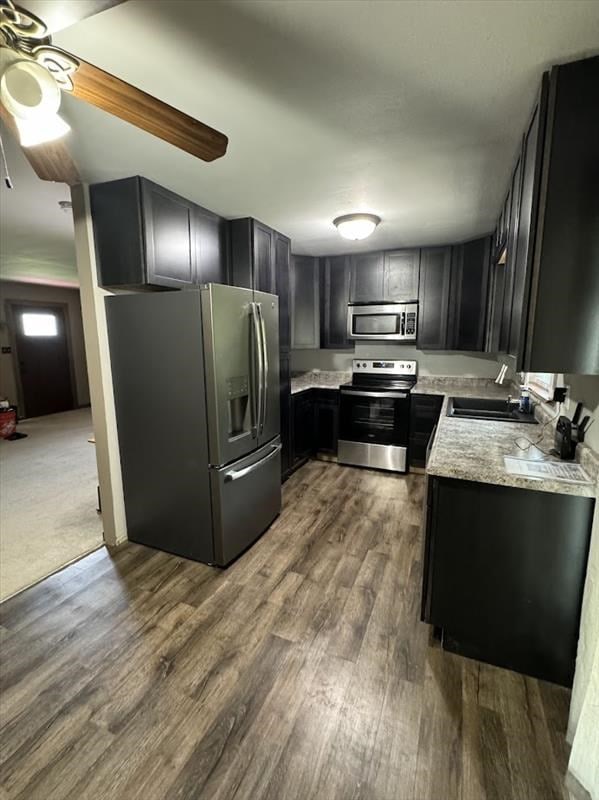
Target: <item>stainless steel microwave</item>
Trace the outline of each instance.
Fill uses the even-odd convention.
[[[381,303],[377,304],[348,304],[348,338],[356,340],[374,340],[417,341],[418,303]]]

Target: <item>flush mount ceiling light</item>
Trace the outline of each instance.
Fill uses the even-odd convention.
[[[361,240],[370,236],[381,221],[379,217],[373,214],[365,213],[355,213],[338,217],[333,222],[342,237],[351,240]]]
[[[61,91],[55,78],[46,68],[36,61],[17,60],[5,69],[0,80],[0,98],[6,109],[13,115],[19,134],[21,145],[27,147],[38,145],[59,138],[69,131],[70,127],[57,113],[60,105]]]

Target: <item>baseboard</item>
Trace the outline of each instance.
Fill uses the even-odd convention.
[[[568,771],[565,777],[565,786],[569,793],[571,800],[592,800],[591,794],[588,791],[573,774],[572,772]]]
[[[125,539],[115,544],[107,544],[105,545],[110,555],[114,555],[124,548],[129,545],[129,540]]]

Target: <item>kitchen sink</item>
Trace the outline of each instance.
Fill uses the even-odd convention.
[[[496,399],[461,397],[450,397],[448,403],[447,416],[458,418],[513,422],[529,424],[538,424],[532,413],[525,413],[518,410],[518,402]]]

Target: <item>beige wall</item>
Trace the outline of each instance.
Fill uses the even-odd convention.
[[[30,301],[56,303],[65,303],[68,307],[69,328],[76,387],[76,401],[79,406],[88,405],[90,400],[79,290],[52,286],[4,281],[0,281],[0,343],[3,347],[11,345],[10,332],[6,318],[6,301]],[[10,354],[0,354],[0,396],[7,397],[11,402],[18,403],[14,357],[14,353]]]

